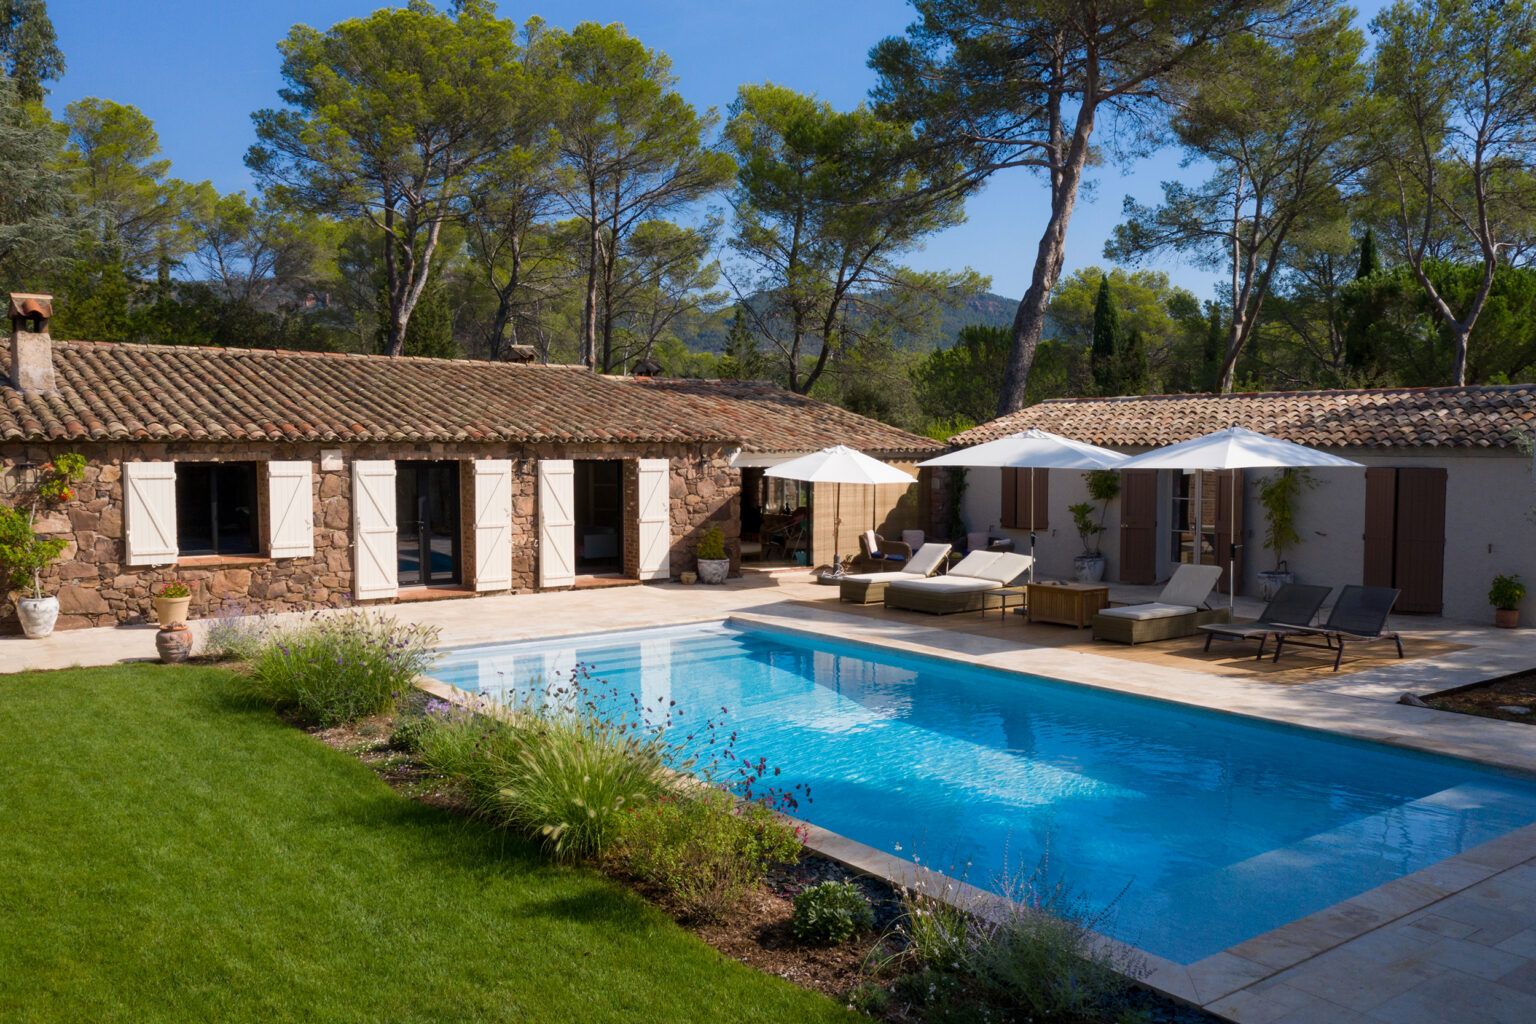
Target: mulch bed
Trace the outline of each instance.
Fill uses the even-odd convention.
[[[1426,698],[1425,702],[1435,709],[1529,724],[1536,724],[1536,669],[1508,677]],[[1504,710],[1507,706],[1527,709],[1526,713]]]

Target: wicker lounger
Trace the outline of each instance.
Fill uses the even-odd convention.
[[[949,614],[982,610],[984,605],[983,594],[1000,588],[1002,584],[992,581],[984,581],[987,585],[978,585],[973,588],[942,589],[886,585],[884,595],[885,607],[926,612],[934,614]]]
[[[866,604],[883,602],[888,583],[900,580],[912,580],[926,578],[944,564],[949,554],[950,544],[936,542],[923,545],[900,570],[858,574],[845,577],[839,583],[839,599],[844,602]]]
[[[1098,614],[1093,619],[1093,639],[1130,644],[1152,642],[1195,635],[1200,625],[1227,622],[1229,615],[1227,608],[1194,610],[1186,613],[1145,619],[1136,619]]]
[[[970,553],[945,576],[911,581],[893,581],[887,584],[884,598],[886,607],[921,611],[936,614],[949,614],[984,609],[984,593],[1003,587],[1027,572],[1032,561],[1029,557],[1005,552],[979,551]]]

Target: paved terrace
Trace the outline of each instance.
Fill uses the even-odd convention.
[[[1366,647],[1336,675],[1322,652],[1300,651],[1276,665],[1254,662],[1252,645],[1227,644],[1206,655],[1195,638],[1134,647],[1092,643],[1086,633],[1059,626],[1026,624],[1016,615],[931,616],[838,604],[835,589],[815,585],[808,576],[756,574],[721,588],[671,584],[406,604],[390,609],[400,619],[437,625],[446,646],[714,620],[731,617],[884,645],[1478,760],[1536,774],[1536,728],[1396,704],[1402,692],[1427,693],[1531,668],[1536,662],[1532,631],[1502,631],[1419,617],[1400,620],[1411,658],[1397,662],[1389,645]],[[1359,1022],[1536,1021],[1536,826],[1528,827],[1190,965],[1149,958],[1148,984],[1244,1024]],[[43,641],[0,638],[0,671],[59,668],[155,657],[152,626],[63,632]],[[901,868],[885,854],[831,837],[828,852],[885,874]],[[1154,588],[1112,587],[1115,600],[1146,599]],[[1255,614],[1258,603],[1239,599],[1238,616]]]

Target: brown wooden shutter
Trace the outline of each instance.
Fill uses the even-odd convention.
[[[1365,469],[1366,490],[1364,512],[1364,558],[1362,581],[1365,586],[1393,586],[1395,554],[1397,470],[1393,468],[1373,467]]]
[[[1401,468],[1397,474],[1397,486],[1394,585],[1402,590],[1396,606],[1397,611],[1407,613],[1440,614],[1443,607],[1443,586],[1447,471],[1443,468]]]
[[[1244,571],[1244,530],[1243,501],[1245,482],[1243,470],[1228,470],[1215,473],[1217,490],[1216,517],[1217,560],[1223,571],[1216,588],[1223,593],[1232,593],[1229,566],[1236,569],[1236,579],[1240,585]],[[1236,553],[1235,564],[1229,561],[1230,546],[1235,540],[1239,546]]]
[[[1153,470],[1126,470],[1121,473],[1121,526],[1119,578],[1122,583],[1149,584],[1156,582],[1157,492],[1157,472]]]
[[[1002,526],[1014,529],[1041,531],[1048,529],[1049,471],[1044,469],[1022,469],[1004,468],[1002,472],[1002,511],[1000,521]]]

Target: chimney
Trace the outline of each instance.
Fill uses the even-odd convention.
[[[53,393],[56,387],[48,325],[52,311],[52,295],[11,292],[9,308],[11,323],[9,376],[12,386],[25,393]]]

